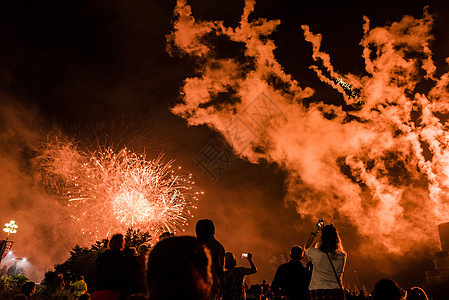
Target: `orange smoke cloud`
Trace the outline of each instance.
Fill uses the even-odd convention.
[[[40,281],[45,271],[55,263],[67,258],[68,252],[74,240],[62,214],[64,207],[50,195],[37,185],[28,158],[34,154],[30,146],[39,142],[42,138],[42,133],[38,126],[39,122],[38,113],[32,109],[24,107],[9,97],[1,95],[0,119],[2,119],[0,141],[0,180],[1,184],[0,195],[1,201],[0,218],[5,223],[14,218],[19,227],[17,233],[11,235],[10,240],[14,241],[13,250],[15,256],[29,258],[24,266],[26,274],[31,280]],[[3,259],[2,264],[9,267],[13,264],[13,260]]]
[[[311,67],[322,81],[330,85],[344,96],[347,105],[359,105],[349,112],[339,107],[322,103],[313,103],[306,107],[301,101],[313,95],[313,88],[303,87],[290,75],[285,72],[274,56],[275,44],[269,37],[280,23],[280,20],[250,19],[256,2],[247,0],[239,26],[235,28],[225,27],[221,21],[195,21],[187,1],[178,1],[175,11],[174,31],[167,37],[171,54],[175,48],[183,54],[199,58],[197,76],[186,79],[181,92],[183,101],[171,109],[174,113],[183,117],[192,125],[206,124],[224,135],[237,153],[255,164],[262,160],[276,163],[288,172],[288,190],[287,201],[294,201],[300,214],[353,224],[366,239],[362,246],[382,245],[393,253],[419,245],[436,245],[435,225],[448,219],[449,166],[448,137],[443,116],[448,113],[447,96],[448,74],[437,76],[437,69],[433,62],[430,47],[433,18],[425,9],[422,20],[407,16],[385,27],[370,28],[369,19],[365,17],[364,36],[360,44],[363,48],[366,75],[339,74],[331,64],[331,57],[320,49],[322,36],[311,32],[308,26],[302,25],[306,40],[312,44],[313,58],[318,64]],[[226,38],[244,48],[244,59],[220,57],[207,37],[213,36]],[[338,77],[360,90],[360,98],[353,99],[344,94],[344,89],[333,81]],[[418,84],[424,80],[431,80],[433,87],[427,92],[419,92]]]

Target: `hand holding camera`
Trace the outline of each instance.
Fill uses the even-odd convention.
[[[316,225],[316,227],[318,231],[323,229],[324,225],[324,223],[323,219],[318,219],[318,221]]]
[[[242,253],[242,258],[247,258],[245,259],[251,260],[252,258],[252,254],[250,253]]]
[[[315,230],[312,232],[316,237],[316,235],[319,231],[323,229],[324,225],[324,223],[323,219],[318,219],[318,221],[315,226]]]

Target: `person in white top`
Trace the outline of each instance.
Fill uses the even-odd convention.
[[[344,300],[344,295],[342,283],[342,278],[346,262],[347,255],[343,248],[338,232],[332,223],[321,228],[318,222],[314,231],[312,231],[305,245],[306,253],[313,266],[312,276],[309,286],[311,300],[327,299]],[[312,243],[321,229],[321,235],[320,242],[312,248]]]

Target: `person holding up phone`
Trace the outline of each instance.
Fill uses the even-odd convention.
[[[250,268],[242,267],[236,267],[237,263],[235,257],[233,253],[227,252],[225,255],[225,267],[224,280],[223,295],[222,300],[232,300],[241,299],[245,300],[246,296],[243,288],[244,276],[253,274],[257,272],[257,268],[252,260],[252,253],[242,253],[242,258],[246,258],[250,264]]]
[[[343,248],[340,237],[336,228],[332,224],[324,226],[323,220],[320,219],[311,233],[304,247],[309,260],[313,262],[313,269],[311,279],[309,286],[311,300],[325,299],[336,300],[344,300],[344,293],[342,283],[342,278],[346,262],[347,255]],[[312,245],[313,241],[321,230],[320,243],[319,241],[314,248]]]

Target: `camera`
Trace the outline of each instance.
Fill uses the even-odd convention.
[[[248,253],[242,253],[242,258],[248,258]]]
[[[321,230],[324,226],[324,222],[323,219],[318,219],[317,225],[316,223],[317,228]]]

